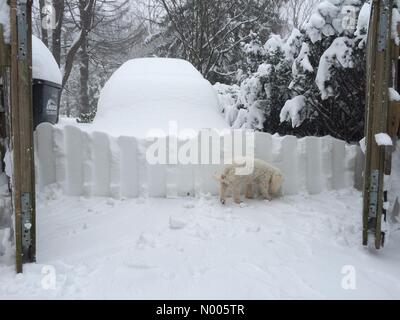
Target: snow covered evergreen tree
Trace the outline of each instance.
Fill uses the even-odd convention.
[[[348,141],[357,141],[363,137],[365,96],[365,81],[366,41],[369,21],[370,5],[368,0],[321,0],[302,32],[295,29],[285,41],[278,36],[272,36],[263,47],[260,54],[258,39],[254,36],[251,42],[245,46],[248,66],[246,74],[241,76],[240,93],[235,108],[225,106],[226,111],[231,113],[225,116],[231,120],[236,113],[232,126],[237,127],[252,128],[272,133],[293,134],[298,136],[315,135],[319,136],[330,135]],[[259,63],[257,68],[252,64]]]
[[[227,106],[225,112],[231,114],[226,114],[226,119],[232,119],[236,113],[236,117],[230,124],[235,128],[241,128],[256,129],[271,132],[283,132],[288,130],[289,126],[280,123],[279,115],[281,107],[286,100],[290,97],[290,91],[288,87],[291,81],[291,67],[295,57],[300,49],[302,36],[299,30],[294,29],[290,36],[285,41],[278,35],[272,35],[264,46],[260,45],[258,37],[254,37],[244,48],[247,57],[246,62],[247,69],[244,73],[240,69],[242,80],[240,86],[240,93],[234,108]]]
[[[304,31],[304,39],[301,50],[293,65],[293,79],[289,87],[293,91],[291,99],[287,100],[281,112],[280,117],[282,122],[290,122],[298,135],[331,135],[349,141],[357,141],[363,137],[365,96],[365,45],[370,7],[368,1],[356,0],[322,0],[318,6],[316,11],[311,17]]]

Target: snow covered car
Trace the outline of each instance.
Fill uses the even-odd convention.
[[[180,132],[185,129],[191,129],[198,131],[205,128],[222,129],[229,127],[219,112],[219,103],[217,95],[210,83],[187,61],[178,59],[160,58],[143,58],[126,61],[111,77],[105,85],[101,92],[96,116],[91,128],[114,135],[125,135],[142,137],[163,132],[168,133],[172,126],[176,126]]]

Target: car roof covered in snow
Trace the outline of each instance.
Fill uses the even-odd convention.
[[[35,36],[32,36],[32,75],[33,79],[48,81],[61,85],[62,83],[62,77],[60,69],[54,57],[50,51],[40,39]]]
[[[217,94],[209,82],[188,62],[180,59],[158,58],[142,58],[131,60],[123,64],[111,77],[102,90],[99,101],[97,113],[92,126],[94,130],[104,131],[116,136],[125,135],[141,137],[162,135],[157,134],[157,130],[167,133],[171,122],[177,124],[179,132],[185,129],[192,129],[196,131],[206,128],[223,129],[228,127],[219,111]]]

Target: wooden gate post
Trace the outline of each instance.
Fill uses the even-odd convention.
[[[399,133],[400,123],[400,101],[390,101],[389,107],[388,126],[388,133],[390,137],[394,140],[396,139]],[[394,73],[393,82],[393,88],[399,92],[400,92],[400,83],[399,79],[400,75],[400,66],[399,62],[400,52],[400,45],[395,43],[394,42],[392,53],[392,60]],[[397,30],[398,34],[400,34],[400,23],[398,23]]]
[[[23,272],[23,263],[36,262],[36,249],[35,238],[36,228],[35,205],[35,187],[34,164],[33,131],[32,88],[32,33],[31,18],[32,0],[11,0],[11,90],[11,134],[10,142],[13,158],[13,171],[12,186],[13,210],[15,218],[16,260],[16,268],[18,273]]]
[[[391,150],[385,147],[379,146],[375,140],[375,135],[379,133],[388,133],[389,87],[392,86],[392,50],[391,31],[393,0],[373,0],[368,37],[367,58],[367,98],[365,127],[366,145],[366,157],[364,177],[363,233],[363,244],[368,245],[370,233],[375,235],[375,246],[378,250],[384,245],[385,235],[382,231],[382,219],[385,213],[383,208],[384,198],[384,177],[386,170],[389,170],[391,157]]]

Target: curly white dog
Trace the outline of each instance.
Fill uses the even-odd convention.
[[[234,161],[232,165],[227,165],[221,175],[215,177],[220,183],[220,200],[222,204],[226,204],[226,196],[228,189],[232,189],[234,201],[239,204],[241,203],[241,189],[244,184],[246,188],[245,196],[249,199],[253,198],[255,187],[258,187],[259,190],[264,199],[272,200],[272,195],[277,195],[281,188],[284,180],[283,177],[282,172],[277,168],[260,159],[254,159],[254,168],[250,174],[244,175],[238,174],[238,169],[245,167],[245,160],[242,159]]]

